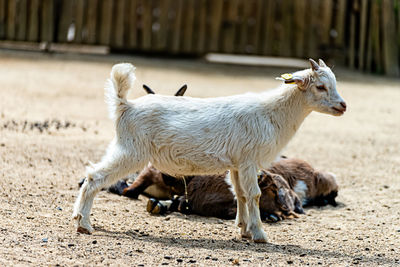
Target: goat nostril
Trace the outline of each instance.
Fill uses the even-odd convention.
[[[346,109],[346,107],[347,107],[345,102],[342,102],[340,103],[342,107]]]

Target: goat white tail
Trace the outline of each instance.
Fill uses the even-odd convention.
[[[113,66],[110,76],[105,87],[105,96],[106,102],[108,106],[109,111],[109,115],[111,119],[116,120],[121,114],[122,109],[123,111],[123,106],[127,104],[126,96],[136,78],[134,72],[135,68],[132,64],[126,63],[121,63]]]

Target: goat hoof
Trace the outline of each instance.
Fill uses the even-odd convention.
[[[147,203],[147,204],[146,208],[147,212],[152,213],[153,210],[159,202],[159,201],[153,198],[150,198]]]
[[[270,214],[268,217],[271,222],[278,222],[280,220],[279,217],[273,214]]]
[[[253,231],[253,238],[252,238],[255,243],[267,243],[267,236],[265,232],[261,229],[255,229],[257,230]]]
[[[251,237],[251,233],[245,230],[241,229],[240,234],[241,238],[244,239],[251,239],[252,235]]]
[[[260,238],[262,239],[254,239],[252,240],[256,243],[267,243],[267,239]]]
[[[80,226],[77,228],[77,232],[84,234],[91,235],[93,231],[90,230]]]
[[[150,212],[153,214],[165,214],[165,208],[161,203],[157,203],[153,210]]]

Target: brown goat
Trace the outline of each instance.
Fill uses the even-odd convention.
[[[313,168],[309,163],[299,159],[287,159],[283,158],[273,164],[268,170],[273,173],[281,175],[288,183],[291,189],[293,189],[302,201],[303,206],[308,206],[313,205],[320,206],[329,204],[333,206],[337,206],[336,199],[338,192],[338,187],[335,175],[331,173],[318,171]]]
[[[337,205],[335,200],[338,190],[334,174],[316,171],[312,166],[303,160],[283,158],[276,162],[266,171],[262,171],[259,177],[259,185],[262,193],[260,201],[260,210],[263,218],[275,221],[294,214],[292,212],[303,213],[302,205]],[[131,186],[125,184],[122,195],[136,198],[147,185],[154,184],[159,188],[168,189],[169,196],[176,194],[181,196],[174,200],[169,210],[176,210],[186,213],[193,213],[206,216],[212,216],[222,218],[233,218],[236,210],[234,197],[230,190],[229,181],[227,182],[224,175],[202,176],[189,176],[185,178],[187,183],[187,201],[184,195],[183,181],[161,173],[149,165]],[[154,213],[163,213],[166,208],[162,205],[169,206],[168,202],[163,202],[158,206],[158,200],[150,199],[147,211]],[[163,199],[159,191],[157,196],[148,193],[145,195]]]
[[[144,195],[154,197],[149,200],[147,210],[156,215],[167,211],[179,211],[183,213],[191,213],[206,216],[216,217],[224,219],[231,219],[235,217],[236,211],[236,203],[234,195],[231,190],[230,180],[224,175],[196,176],[187,176],[182,179],[178,179],[162,173],[157,170],[149,164],[139,175],[132,185],[128,186],[123,180],[114,186],[112,192],[136,199],[142,191]],[[258,182],[262,192],[260,203],[260,208],[262,219],[265,220],[275,221],[289,217],[296,217],[295,212],[300,213],[304,213],[300,200],[294,192],[290,188],[287,182],[281,176],[264,171],[258,176]],[[163,189],[170,188],[162,194],[162,190],[151,193],[145,188],[151,184],[158,189]],[[160,201],[157,199],[164,199],[167,195],[170,200],[174,194],[180,196],[170,201]],[[187,195],[185,195],[184,180],[187,184]]]

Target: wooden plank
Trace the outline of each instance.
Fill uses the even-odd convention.
[[[98,43],[97,42],[97,38],[98,40],[97,33],[97,19],[98,7],[99,5],[98,0],[87,0],[87,20],[86,24],[87,34],[87,43],[92,44]],[[119,15],[123,18],[123,12]]]
[[[74,15],[73,8],[74,1],[67,0],[63,0],[61,4],[60,16],[59,25],[57,30],[58,32],[57,41],[60,42],[67,42],[68,36],[68,30],[72,23],[73,13]]]
[[[206,0],[199,0],[197,1],[198,5],[198,14],[197,23],[198,27],[197,32],[198,37],[197,40],[197,51],[200,55],[201,54],[205,52],[206,42],[205,42],[207,26],[207,4]]]
[[[136,48],[137,46],[137,0],[130,0],[128,6],[127,12],[128,23],[127,30],[128,28],[127,39],[127,44],[129,48]]]
[[[260,54],[260,51],[262,46],[260,42],[263,29],[262,24],[262,17],[263,13],[262,11],[264,8],[264,1],[262,0],[256,0],[254,4],[254,11],[255,15],[253,39],[254,49],[254,54]]]
[[[1,39],[5,38],[6,34],[6,26],[7,4],[7,0],[0,0],[0,39]]]
[[[179,52],[182,35],[181,30],[182,17],[183,5],[183,0],[175,0],[175,12],[176,10],[173,26],[173,36],[171,46],[171,50],[174,54]]]
[[[288,57],[292,56],[292,52],[294,49],[294,45],[292,41],[293,35],[292,37],[293,31],[292,27],[293,23],[292,20],[293,16],[291,16],[291,15],[293,11],[293,2],[290,0],[282,0],[281,12],[282,22],[282,36],[279,55],[281,56]]]
[[[160,4],[161,6],[160,0],[151,0],[151,11],[150,9],[151,16],[150,20],[151,32],[151,51],[156,51],[157,49],[157,42],[159,35],[160,26],[159,22],[161,10],[160,9]]]
[[[114,17],[113,30],[113,36],[111,44],[116,47],[121,48],[123,47],[124,43],[124,18],[123,14],[125,9],[125,4],[126,4],[125,0],[114,1],[115,7],[113,17]]]
[[[267,66],[271,67],[271,66],[295,68],[306,68],[310,66],[308,60],[298,59],[293,58],[275,57],[260,56],[248,55],[236,55],[228,54],[210,53],[206,55],[205,59],[210,62],[217,63],[231,64],[240,65],[263,66]]]
[[[351,69],[355,69],[355,59],[356,53],[355,49],[356,31],[356,13],[358,9],[358,0],[354,0],[350,16],[350,34],[349,39],[350,37],[349,45],[348,64]]]
[[[52,42],[54,39],[54,0],[42,0],[42,4],[41,23],[40,22],[41,28],[41,37],[41,41],[48,42]]]
[[[335,29],[336,33],[335,44],[336,46],[341,48],[345,47],[345,28],[347,27],[346,22],[346,13],[347,9],[346,4],[347,4],[347,0],[337,0],[337,10],[335,24]]]
[[[309,22],[310,24],[308,29],[307,42],[307,47],[306,56],[309,57],[316,59],[318,55],[318,51],[319,41],[320,36],[319,27],[320,23],[318,15],[320,11],[319,4],[320,4],[319,0],[310,0],[308,6],[309,14],[314,14],[309,16]]]
[[[185,21],[183,24],[183,52],[186,53],[191,53],[193,50],[193,29],[194,25],[195,7],[195,0],[187,0],[184,2],[185,6],[185,11],[184,13]]]
[[[40,0],[30,0],[29,3],[29,13],[28,32],[28,41],[29,41],[33,42],[38,41],[39,37],[39,8]]]
[[[248,37],[248,23],[251,16],[251,2],[246,0],[242,2],[242,15],[240,23],[239,34],[239,51],[242,53],[247,53],[248,51],[247,47],[248,45],[249,38]]]
[[[304,57],[304,52],[305,48],[304,45],[306,33],[305,19],[306,11],[306,0],[296,0],[298,1],[294,1],[294,12],[297,16],[294,16],[294,30],[293,34],[294,46],[294,55],[297,57]]]
[[[6,37],[7,15],[8,6],[7,8],[8,1],[6,0],[0,0],[0,39],[2,39]]]
[[[16,3],[18,3],[14,0],[9,0],[8,2],[8,6],[7,11],[8,9],[7,16],[7,24],[6,35],[6,39],[11,40],[15,40],[16,34]]]
[[[222,41],[222,47],[223,51],[227,53],[231,53],[234,52],[235,48],[235,44],[236,26],[238,22],[238,12],[239,0],[230,0],[226,1],[227,6],[226,10],[225,27],[224,33]]]
[[[367,63],[368,69],[372,72],[382,73],[383,67],[382,69],[381,59],[380,35],[380,9],[379,5],[376,1],[372,1],[371,5],[370,26],[370,47],[368,52]]]
[[[19,0],[17,3],[17,14],[16,18],[17,18],[16,36],[16,40],[20,41],[24,41],[27,40],[27,23],[28,19],[27,6],[27,0]]]
[[[48,51],[54,52],[69,53],[93,54],[104,55],[109,54],[109,47],[107,46],[92,45],[80,44],[68,44],[50,43],[48,47]]]
[[[145,1],[141,1],[143,13],[142,14],[142,33],[141,48],[145,50],[151,50],[152,34],[152,1],[150,0],[143,0]]]
[[[382,7],[381,11],[383,27],[382,25],[382,34],[383,38],[382,42],[383,54],[383,66],[385,74],[392,76],[400,76],[397,41],[395,37],[396,35],[396,30],[394,8],[393,0],[382,0]]]
[[[222,16],[223,0],[213,0],[213,1],[209,3],[212,3],[211,7],[210,28],[209,49],[209,51],[214,52],[215,52],[219,50],[219,39],[221,27],[222,20]]]
[[[75,35],[74,42],[77,43],[82,43],[85,38],[84,33],[84,24],[86,20],[86,11],[85,13],[86,7],[86,0],[76,0],[76,4],[75,8],[76,12],[75,19]]]
[[[170,0],[161,0],[160,5],[159,27],[159,31],[156,38],[155,43],[155,49],[159,51],[160,50],[167,50],[168,38],[169,27],[170,23],[169,22],[168,15],[170,11],[170,7],[171,5]]]
[[[36,42],[29,42],[13,41],[3,40],[1,41],[0,42],[0,48],[3,49],[19,50],[30,51],[43,51],[45,50],[45,46],[43,44]]]
[[[109,45],[110,43],[111,37],[111,33],[113,18],[113,0],[102,0],[101,5],[101,13],[100,11],[101,16],[99,28],[99,44],[105,45]],[[130,1],[135,3],[137,2],[135,1]]]
[[[276,5],[275,1],[269,0],[271,1],[267,1],[265,20],[264,33],[263,44],[264,42],[263,49],[263,54],[266,55],[271,55],[273,54],[274,44],[274,33],[275,15]]]
[[[367,47],[365,63],[365,69],[371,72],[372,70],[372,63],[373,57],[372,52],[373,28],[373,20],[372,15],[373,13],[374,3],[371,3],[370,7],[367,12],[368,12],[368,17],[370,18],[368,23],[367,40]]]
[[[320,11],[321,17],[320,15],[321,35],[321,44],[322,44],[326,45],[330,43],[330,33],[332,26],[333,5],[333,1],[331,0],[322,0],[324,1],[320,1],[320,7],[321,13]]]
[[[367,22],[368,0],[360,0],[360,18],[359,35],[358,56],[358,69],[363,70],[364,70],[365,64],[366,39],[367,27],[368,27]]]
[[[398,52],[400,55],[400,0],[397,0],[397,8],[398,6],[397,11],[397,38],[398,36],[397,41]]]

